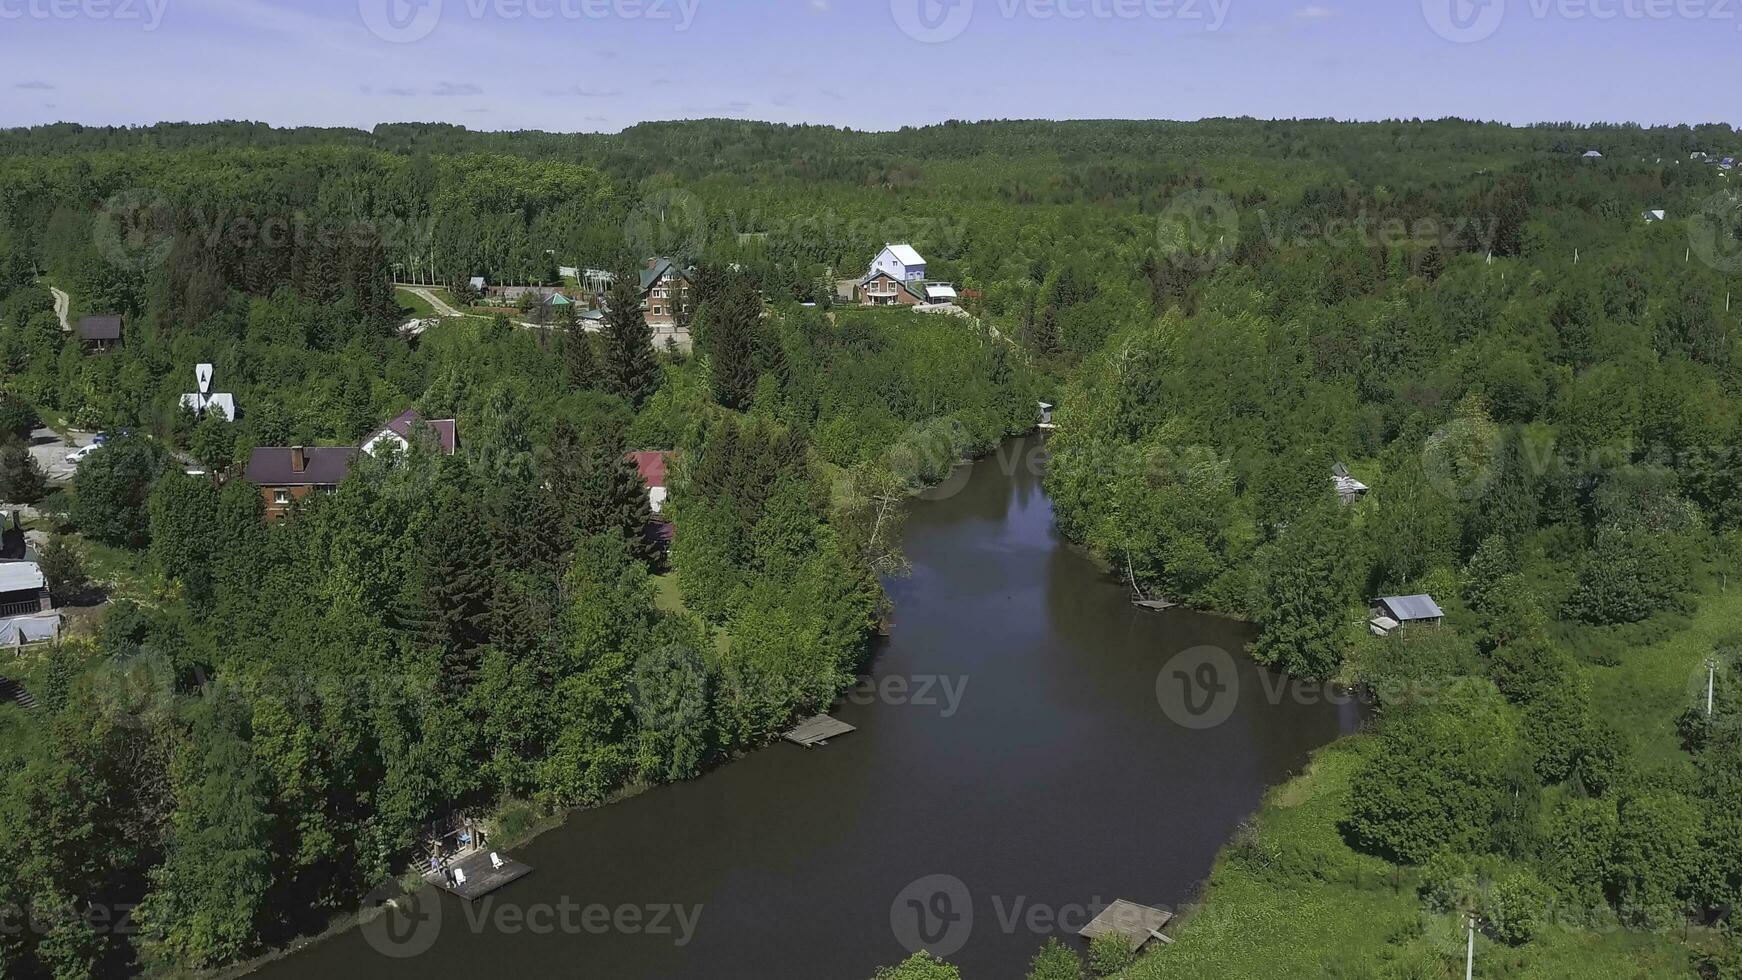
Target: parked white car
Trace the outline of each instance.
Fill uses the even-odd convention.
[[[76,466],[80,464],[87,458],[103,447],[96,445],[90,445],[78,449],[65,457],[65,463]]]

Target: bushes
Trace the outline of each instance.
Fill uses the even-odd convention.
[[[34,408],[16,396],[8,393],[0,392],[0,442],[9,436],[25,441],[42,422]]]
[[[1482,851],[1492,842],[1497,825],[1508,804],[1509,773],[1521,755],[1514,714],[1490,685],[1476,683],[1456,687],[1438,704],[1409,711],[1384,727],[1353,790],[1352,812],[1345,828],[1357,847],[1407,863],[1418,864],[1445,850]]]
[[[81,530],[94,539],[120,547],[141,548],[149,539],[149,517],[146,504],[151,487],[165,466],[165,453],[158,444],[145,438],[131,437],[113,441],[83,460],[77,478],[72,517]]]
[[[1690,568],[1694,562],[1690,547],[1679,537],[1656,534],[1642,528],[1632,530],[1604,529],[1598,533],[1596,544],[1581,565],[1577,589],[1567,602],[1567,614],[1590,624],[1608,625],[1639,622],[1661,611],[1683,611],[1686,606],[1686,594],[1691,586]]]

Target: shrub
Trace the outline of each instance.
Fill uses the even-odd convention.
[[[59,534],[54,534],[38,554],[38,564],[47,582],[51,597],[56,606],[64,606],[76,600],[89,585],[89,579],[79,553]]]
[[[0,393],[0,437],[11,435],[21,440],[28,439],[33,430],[40,426],[40,419],[35,409],[18,397],[8,393]]]
[[[1520,870],[1507,875],[1494,886],[1482,907],[1482,915],[1489,925],[1489,931],[1500,941],[1513,945],[1520,945],[1533,939],[1547,918],[1552,898],[1550,891],[1533,873]]]

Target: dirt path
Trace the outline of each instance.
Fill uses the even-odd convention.
[[[464,314],[439,298],[430,290],[422,287],[401,285],[403,286],[396,287],[410,292],[426,302],[439,317],[458,317]]]
[[[71,327],[69,321],[70,295],[58,288],[50,286],[50,291],[53,296],[56,314],[63,332],[71,332]]]

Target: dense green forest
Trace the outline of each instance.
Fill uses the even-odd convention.
[[[320,927],[403,861],[424,824],[460,807],[519,819],[697,773],[763,741],[798,710],[826,706],[861,665],[883,601],[876,574],[900,570],[889,501],[1031,423],[1037,398],[1059,403],[1048,478],[1062,530],[1146,591],[1255,622],[1254,658],[1280,671],[1347,684],[1373,702],[1371,729],[1324,752],[1225,852],[1176,944],[1134,964],[1097,949],[1095,972],[1134,975],[1447,976],[1461,969],[1463,916],[1477,915],[1493,976],[1742,976],[1727,930],[1742,884],[1742,701],[1703,713],[1708,660],[1729,691],[1742,653],[1742,606],[1730,591],[1742,522],[1737,316],[1742,195],[1714,162],[1742,147],[1732,128],[1504,127],[1470,122],[983,123],[877,133],[725,122],[644,125],[613,136],[473,133],[440,125],[290,132],[243,124],[114,129],[62,126],[0,132],[0,367],[13,413],[135,433],[92,458],[70,493],[39,487],[0,451],[0,498],[14,479],[79,550],[148,583],[106,610],[93,635],[27,661],[39,711],[3,709],[6,839],[0,903],[42,911],[50,928],[0,935],[0,964],[20,975],[84,976],[119,967],[163,972],[233,963]],[[404,339],[391,280],[555,283],[558,265],[619,269],[658,253],[699,264],[695,353],[654,352],[629,321],[590,336],[470,317]],[[222,469],[258,445],[347,444],[407,407],[462,420],[462,455],[370,465],[291,520],[264,528],[253,490],[181,477],[172,450]],[[910,241],[969,296],[974,319],[830,308],[834,280],[852,277],[886,241]],[[642,497],[624,450],[677,451],[670,568],[641,547]],[[71,293],[76,312],[127,314],[126,347],[91,357],[59,331],[48,286]],[[1448,611],[1445,627],[1369,636],[1368,598],[1427,592]],[[175,407],[199,361],[211,362],[244,411],[237,424],[194,423]],[[85,909],[136,902],[137,937],[91,927]],[[1034,975],[1081,976],[1074,952],[1050,946]],[[1330,480],[1340,461],[1371,491],[1345,505]],[[916,959],[891,975],[946,976],[950,968]]]

